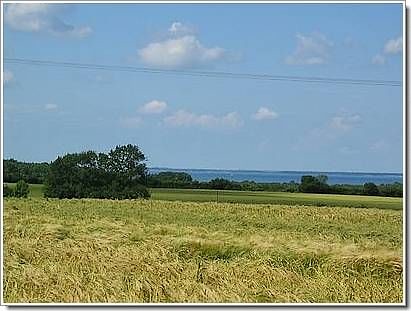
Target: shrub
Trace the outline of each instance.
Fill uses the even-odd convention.
[[[299,187],[299,191],[301,192],[310,193],[328,193],[330,188],[328,184],[327,183],[328,178],[324,175],[320,175],[316,177],[310,175],[306,175],[301,177],[301,183]]]
[[[12,188],[10,187],[5,183],[3,185],[3,197],[9,197],[14,196],[14,192]]]
[[[16,197],[20,197],[27,198],[29,193],[29,185],[23,180],[19,180],[16,185],[16,187],[14,191],[14,196]]]
[[[363,191],[365,195],[369,195],[373,196],[379,195],[379,190],[377,186],[373,183],[365,183],[363,187]]]

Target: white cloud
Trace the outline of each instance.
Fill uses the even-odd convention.
[[[351,129],[355,126],[361,121],[361,117],[357,114],[352,114],[354,115],[342,115],[336,116],[332,118],[329,124],[330,128],[341,131],[347,131]]]
[[[163,112],[167,107],[167,103],[162,101],[154,100],[153,100],[149,102],[140,107],[139,112],[146,114],[159,114]]]
[[[221,118],[221,125],[235,128],[239,127],[243,125],[243,122],[237,112],[231,112]]]
[[[252,118],[256,120],[261,120],[274,119],[278,117],[278,114],[272,110],[271,110],[268,108],[264,107],[260,107],[255,114],[252,115]]]
[[[180,22],[173,22],[171,26],[169,27],[168,31],[171,35],[176,36],[186,35],[195,33],[195,31],[193,27],[186,25]]]
[[[388,57],[393,54],[397,54],[401,52],[402,52],[403,42],[402,36],[397,38],[388,40],[384,46],[383,52],[378,54],[373,57],[372,62],[374,64],[382,65],[385,64],[387,57]]]
[[[135,128],[140,127],[143,121],[142,118],[137,116],[138,117],[132,117],[122,118],[120,121],[120,122],[123,127],[130,128]]]
[[[55,110],[59,107],[55,104],[46,104],[44,107],[45,110]]]
[[[80,38],[86,37],[92,33],[92,29],[88,26],[77,27],[64,22],[61,17],[68,6],[57,4],[34,3],[13,3],[5,5],[5,10],[4,17],[6,24],[15,30],[27,32],[45,32],[57,35],[62,35]]]
[[[170,37],[162,41],[150,43],[137,51],[140,61],[147,65],[156,67],[167,68],[180,68],[201,67],[211,65],[228,57],[228,56],[224,48],[218,47],[205,47],[195,35],[193,35],[194,31],[192,27],[185,25],[180,22],[175,22],[169,27],[168,31]]]
[[[322,64],[327,62],[329,57],[329,52],[333,44],[323,34],[316,32],[309,35],[298,34],[296,35],[297,41],[297,46],[293,54],[287,57],[285,60],[287,64],[296,65],[309,65]]]
[[[10,70],[5,70],[3,73],[3,84],[6,85],[14,81],[14,76],[13,72],[9,71]]]
[[[80,38],[84,38],[92,34],[93,31],[91,27],[87,26],[83,26],[83,27],[74,28],[67,32],[63,32],[62,34],[67,34],[73,37]]]
[[[170,39],[160,42],[151,43],[142,49],[138,50],[138,54],[142,62],[151,66],[167,68],[174,68],[197,67],[202,66],[216,62],[224,58],[225,50],[219,47],[208,48],[204,47],[196,37],[191,35],[187,35],[179,38]]]
[[[216,116],[209,114],[204,114],[198,115],[194,113],[188,112],[184,110],[180,110],[172,115],[168,116],[164,118],[164,123],[167,125],[177,127],[186,127],[195,126],[212,128],[213,127],[226,127],[235,128],[240,127],[243,123],[237,112],[231,112],[223,116]]]
[[[362,118],[359,114],[350,114],[343,110],[318,127],[310,129],[305,129],[299,138],[294,147],[296,150],[309,149],[315,148],[320,145],[326,145],[332,142],[337,142],[340,138],[350,134],[350,131],[354,130],[361,122]],[[352,146],[342,146],[337,150],[341,153],[352,154],[359,151]]]
[[[372,63],[375,64],[381,65],[385,64],[385,57],[380,54],[378,54],[374,56],[372,60]]]
[[[384,47],[384,53],[389,54],[393,54],[400,53],[402,50],[403,45],[403,41],[402,37],[400,37],[396,39],[392,39],[387,42]]]

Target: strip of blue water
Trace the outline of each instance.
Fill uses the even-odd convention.
[[[299,171],[256,171],[234,170],[218,170],[196,169],[182,169],[160,168],[149,168],[149,172],[152,174],[168,171],[175,172],[184,172],[190,174],[194,180],[203,181],[209,181],[216,178],[222,178],[234,181],[243,181],[247,180],[262,183],[269,183],[278,182],[280,183],[293,181],[299,183],[302,175],[311,175],[316,176],[321,174],[328,176],[328,184],[363,184],[367,182],[372,182],[376,184],[390,184],[396,182],[403,183],[403,175],[400,173],[364,173],[342,172],[321,172]]]

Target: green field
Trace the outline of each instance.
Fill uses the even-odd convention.
[[[304,205],[309,206],[336,206],[366,208],[376,208],[401,210],[403,206],[402,198],[379,197],[352,195],[318,194],[278,192],[263,192],[220,190],[180,189],[160,189],[156,188],[150,190],[152,195],[152,199],[159,200],[167,200],[205,202],[245,203],[262,204]]]
[[[5,303],[22,302],[381,302],[401,303],[403,299],[402,224],[402,210],[319,207],[293,207],[286,205],[256,204],[205,203],[151,200],[96,200],[88,199],[66,200],[30,198],[26,199],[6,198],[4,202],[4,299]]]
[[[237,203],[268,204],[273,204],[313,206],[327,206],[331,207],[336,206],[364,208],[376,208],[402,210],[403,206],[403,202],[402,198],[350,195],[317,194],[278,192],[263,192],[219,190],[185,189],[168,189],[152,188],[150,190],[152,199],[157,200],[204,202]],[[43,185],[39,185],[31,184],[29,197],[38,198],[43,197]],[[9,185],[14,186],[14,184]]]
[[[42,198],[43,196],[44,189],[44,185],[40,184],[29,184],[29,197],[36,198]],[[16,183],[4,183],[13,188],[16,186]]]

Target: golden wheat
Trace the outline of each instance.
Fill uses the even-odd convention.
[[[4,203],[4,299],[5,303],[50,302],[290,302],[403,302],[402,236],[402,211],[389,210],[315,207],[298,207],[267,205],[201,203],[153,201],[6,199]]]

